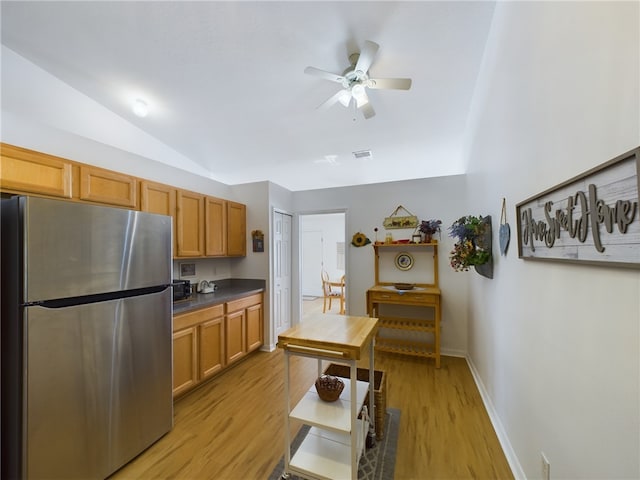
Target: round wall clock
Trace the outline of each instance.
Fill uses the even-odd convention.
[[[403,270],[408,270],[412,268],[414,261],[413,257],[408,253],[402,252],[397,254],[395,258],[395,264],[398,269]]]

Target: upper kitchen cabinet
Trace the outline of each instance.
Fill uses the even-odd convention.
[[[80,199],[86,201],[110,205],[120,206],[138,210],[137,179],[134,177],[94,167],[82,165],[80,168]]]
[[[229,201],[227,203],[227,256],[246,256],[246,205]]]
[[[140,191],[141,211],[171,216],[172,218],[172,232],[173,256],[177,255],[176,228],[176,189],[170,186],[143,180],[140,183]]]
[[[176,231],[177,237],[177,257],[198,257],[204,255],[205,227],[205,195],[181,190],[177,190],[177,197]]]
[[[174,258],[246,256],[246,205],[185,190],[113,171],[3,143],[0,143],[0,190],[5,193],[64,198],[74,201],[83,201],[126,208],[171,216],[173,220],[173,234]]]
[[[190,192],[177,190],[177,215],[176,220],[177,242],[177,257],[195,257],[204,256],[208,257],[241,256],[246,256],[246,205]]]
[[[206,256],[227,256],[227,201],[218,198],[210,197],[206,197],[205,202],[205,252]]]
[[[55,197],[72,198],[72,162],[61,158],[32,151],[2,143],[0,155],[0,186],[3,191],[9,191],[13,193],[32,193]]]

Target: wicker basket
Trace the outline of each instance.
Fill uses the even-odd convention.
[[[344,382],[338,377],[325,374],[316,379],[315,386],[317,393],[322,400],[328,402],[333,402],[337,400],[344,388]]]
[[[379,441],[384,435],[384,422],[386,411],[386,407],[387,377],[385,371],[378,370],[374,370],[374,391],[375,413],[375,421],[376,437]],[[350,377],[350,367],[346,365],[335,364],[331,363],[325,370],[324,374],[349,379]],[[369,382],[369,369],[357,368],[357,380]],[[368,406],[368,393],[364,404]]]

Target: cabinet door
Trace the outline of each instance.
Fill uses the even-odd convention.
[[[198,383],[197,327],[193,326],[173,333],[173,395],[174,397],[188,391]]]
[[[98,203],[127,207],[133,209],[138,209],[137,184],[137,179],[126,175],[98,168],[86,166],[80,166],[80,199]]]
[[[246,323],[247,351],[250,352],[260,347],[263,343],[263,313],[262,304],[259,304],[246,308]]]
[[[171,216],[172,218],[172,234],[173,256],[177,254],[175,229],[176,225],[176,189],[170,186],[146,181],[141,181],[141,211]]]
[[[222,370],[225,364],[224,347],[224,317],[221,317],[205,322],[199,326],[200,330],[200,379],[203,380]]]
[[[229,201],[227,203],[227,255],[232,256],[246,256],[246,205]]]
[[[203,256],[204,252],[204,211],[205,207],[204,195],[178,190],[177,193],[177,213],[176,217],[177,247],[177,256],[184,257],[194,257]]]
[[[205,212],[205,256],[223,256],[227,254],[227,201],[212,197],[206,197],[205,201],[206,205]]]
[[[238,360],[244,356],[246,352],[245,343],[245,312],[243,310],[227,314],[226,319],[226,359],[228,364]]]
[[[0,155],[0,187],[4,190],[19,192],[40,194],[57,197],[72,198],[72,167],[71,163],[61,158],[31,151],[5,144],[2,144],[2,149]]]

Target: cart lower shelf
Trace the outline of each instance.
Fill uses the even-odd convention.
[[[303,476],[315,479],[344,479],[351,478],[351,435],[326,430],[315,427],[311,427],[295,454],[290,460],[290,473],[296,473]],[[358,419],[357,424],[357,457],[358,461],[362,455],[369,426],[369,422]]]

